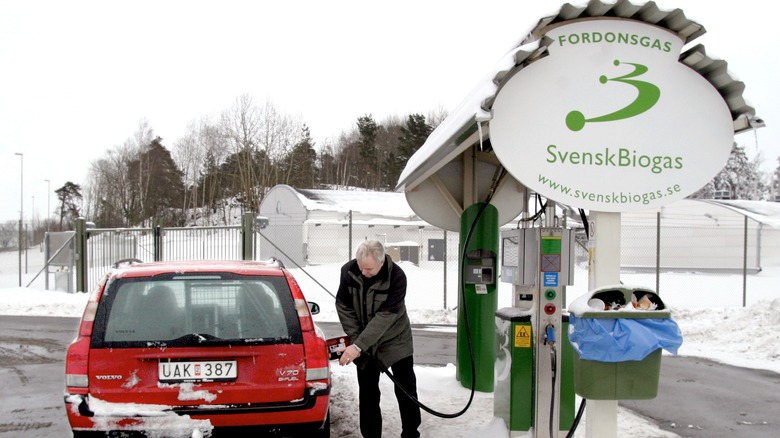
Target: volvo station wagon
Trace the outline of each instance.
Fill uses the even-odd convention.
[[[77,336],[66,352],[65,400],[67,415],[75,437],[96,435],[189,437],[194,436],[234,436],[248,430],[281,436],[330,437],[329,408],[331,384],[327,340],[311,319],[318,310],[317,304],[307,302],[296,280],[279,262],[215,261],[181,262],[123,263],[110,271],[90,298],[82,318]]]

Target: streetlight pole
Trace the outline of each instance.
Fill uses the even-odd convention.
[[[19,287],[22,287],[22,256],[23,234],[23,221],[24,217],[23,210],[23,201],[24,197],[23,190],[23,167],[23,153],[16,152],[15,155],[20,156],[21,161],[20,182],[21,180],[20,189],[20,210],[19,233],[19,246],[18,261],[19,259],[18,268],[18,275]]]
[[[50,185],[50,180],[48,179],[43,180],[48,183],[47,184],[47,213],[45,217],[46,225],[46,231],[48,234],[49,230],[50,207],[50,192],[51,194]]]
[[[29,233],[29,228],[32,228],[32,233],[33,237],[32,239],[32,243],[35,244],[35,196],[32,196],[31,222],[31,224],[25,230],[25,238],[26,242],[25,247],[25,274],[28,274],[29,264],[28,255],[30,234]]]
[[[44,246],[45,262],[46,275],[45,278],[45,289],[49,290],[49,235],[50,209],[50,180],[48,179],[43,180],[47,183],[47,212],[45,216],[45,220],[46,230]]]

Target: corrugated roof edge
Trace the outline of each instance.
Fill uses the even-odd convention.
[[[541,18],[537,24],[519,44],[508,52],[449,116],[434,130],[420,149],[411,157],[399,178],[396,190],[405,190],[413,187],[445,165],[442,161],[465,147],[460,143],[464,140],[461,134],[468,131],[479,122],[490,120],[490,111],[501,83],[513,74],[531,63],[543,58],[551,41],[543,36],[550,26],[573,20],[600,17],[608,17],[637,20],[665,28],[679,35],[687,44],[707,32],[703,25],[687,18],[679,7],[670,11],[661,11],[653,1],[638,5],[626,0],[619,0],[613,4],[595,0],[590,0],[586,6],[575,6],[568,3],[563,5],[557,14]],[[707,56],[704,45],[700,44],[680,54],[680,61],[704,77],[718,90],[731,112],[735,134],[765,126],[764,121],[755,116],[755,109],[747,103],[743,96],[745,85],[727,72],[727,62]]]

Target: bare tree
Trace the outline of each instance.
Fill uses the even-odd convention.
[[[427,119],[428,124],[432,129],[436,129],[447,117],[448,113],[443,106],[439,105],[437,107],[429,111],[426,119]]]
[[[4,223],[0,223],[0,249],[6,249],[11,247],[12,243],[16,243],[18,239],[18,225],[16,221],[11,220]]]
[[[130,161],[134,158],[133,152],[124,146],[119,146],[107,151],[104,157],[92,162],[89,172],[87,195],[90,206],[91,217],[102,226],[128,226],[131,206],[129,201],[130,189],[130,183],[128,179],[128,170]]]
[[[153,130],[146,120],[141,120],[137,130],[126,145],[133,152],[131,152],[139,161],[139,167],[137,175],[137,189],[131,192],[131,197],[133,204],[137,206],[132,212],[143,214],[142,212],[146,211],[146,201],[152,181],[153,173],[147,170],[154,164],[149,161],[151,155],[146,153],[148,151],[156,137]],[[135,184],[131,180],[131,188]],[[138,223],[131,218],[133,224]]]
[[[223,112],[220,123],[222,134],[228,142],[230,148],[236,158],[235,163],[234,175],[228,175],[232,188],[237,192],[237,198],[243,207],[259,206],[259,202],[256,198],[256,189],[260,180],[257,169],[256,161],[265,159],[260,154],[262,120],[259,108],[255,105],[251,96],[244,94],[236,99],[233,106]]]
[[[258,188],[257,204],[254,211],[259,211],[259,205],[268,189],[276,184],[289,182],[291,169],[295,168],[294,164],[286,161],[295,156],[292,152],[296,145],[303,141],[305,126],[300,115],[292,115],[279,112],[269,98],[261,109],[262,118],[261,143],[266,159],[259,163],[260,184]]]
[[[224,193],[223,188],[225,178],[221,174],[219,166],[226,161],[229,152],[229,142],[222,134],[219,126],[209,123],[203,123],[200,128],[199,141],[206,152],[202,166],[201,187],[201,196],[203,200],[203,204],[206,209],[206,217],[210,220],[212,213],[216,212],[218,203]],[[223,218],[225,218],[226,213],[223,207]]]
[[[288,157],[292,149],[301,139],[303,124],[300,118],[280,113],[269,99],[262,107],[256,106],[251,97],[245,94],[237,98],[233,106],[221,114],[220,127],[222,134],[227,141],[234,159],[223,169],[234,174],[226,175],[228,185],[235,190],[237,199],[242,207],[254,212],[258,211],[265,192],[279,181],[286,177],[278,174],[276,164]]]
[[[154,133],[146,121],[141,120],[137,131],[120,146],[116,146],[108,150],[104,157],[92,162],[90,167],[86,193],[87,210],[92,218],[97,221],[103,226],[127,226],[135,224],[135,218],[139,216],[143,206],[142,189],[149,186],[149,181],[142,179],[142,174],[138,174],[136,181],[131,181],[129,174],[130,164],[140,156],[142,150],[149,145],[154,138]],[[144,161],[141,165],[148,166]]]
[[[187,130],[184,136],[175,142],[171,153],[174,160],[178,166],[182,171],[185,186],[187,190],[182,198],[181,203],[183,211],[186,212],[199,206],[198,194],[199,196],[198,183],[200,174],[205,161],[206,151],[199,139],[200,132],[199,131],[200,124],[193,122],[187,125]],[[187,216],[192,220],[192,216]]]

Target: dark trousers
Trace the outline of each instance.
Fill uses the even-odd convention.
[[[357,374],[359,389],[360,429],[363,438],[380,438],[382,434],[382,416],[380,406],[380,395],[379,383],[381,371],[378,365],[372,360],[368,360],[363,368],[358,367]],[[420,409],[398,386],[394,385],[399,408],[402,426],[401,438],[414,438],[421,437],[417,429],[421,423],[421,414]],[[417,398],[416,378],[413,366],[413,357],[409,356],[393,364],[390,369],[397,381],[406,389],[408,393]]]

